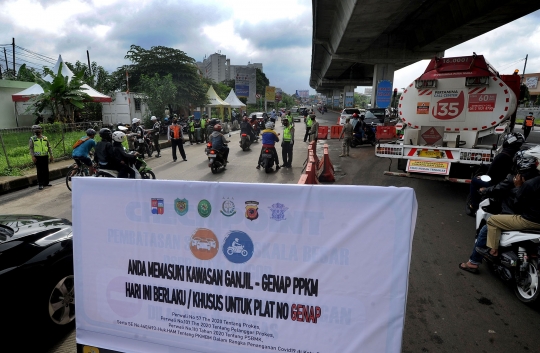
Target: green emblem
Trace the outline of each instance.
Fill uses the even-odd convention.
[[[211,213],[211,205],[209,201],[202,199],[198,204],[198,212],[200,216],[204,218],[208,217]]]
[[[184,198],[185,199],[177,199],[179,198],[175,199],[174,206],[176,213],[181,216],[185,215],[188,211],[188,200]]]

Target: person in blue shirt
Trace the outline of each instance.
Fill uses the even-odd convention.
[[[72,153],[72,157],[80,168],[82,163],[88,166],[90,174],[92,176],[95,172],[92,162],[91,158],[89,156],[90,152],[96,145],[94,138],[97,132],[93,129],[89,129],[86,131],[87,137],[81,137],[76,143]]]
[[[270,150],[273,155],[276,166],[276,171],[280,169],[279,162],[279,158],[277,152],[275,148],[275,143],[280,141],[278,136],[280,135],[274,131],[274,124],[271,122],[267,122],[265,125],[266,129],[262,131],[262,144],[261,155],[260,153],[258,164],[256,168],[260,169],[261,164],[262,160],[262,154],[266,149]]]

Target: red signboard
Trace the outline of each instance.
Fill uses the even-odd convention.
[[[438,141],[442,139],[442,137],[437,130],[433,127],[432,127],[429,129],[424,133],[420,136],[427,142],[428,145],[433,145]]]
[[[491,112],[494,110],[496,102],[496,94],[469,94],[468,110],[471,112]]]
[[[462,113],[464,106],[464,96],[463,91],[455,90],[449,90],[445,91],[435,91],[433,98],[439,98],[446,97],[439,100],[436,104],[432,109],[432,114],[436,119],[443,120],[449,120],[453,119],[457,117]]]

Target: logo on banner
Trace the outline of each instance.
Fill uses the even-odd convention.
[[[208,217],[211,213],[211,206],[210,202],[204,199],[198,203],[198,212],[200,216],[204,218]]]
[[[222,204],[222,208],[220,212],[225,216],[228,217],[230,217],[236,214],[235,205],[233,201],[227,198]]]
[[[281,221],[286,220],[285,215],[285,211],[289,209],[289,208],[284,205],[280,203],[276,203],[271,206],[272,207],[267,207],[271,210],[271,214],[270,218],[276,221]]]
[[[160,198],[152,198],[151,201],[151,213],[154,214],[164,214],[164,199]]]
[[[176,213],[181,216],[185,215],[188,211],[188,200],[184,198],[185,199],[177,199],[179,198],[175,199],[174,205]]]
[[[259,202],[255,201],[247,201],[245,202],[246,206],[246,210],[245,214],[246,218],[252,221],[258,218],[258,206]]]
[[[197,258],[201,260],[209,260],[215,257],[219,249],[219,243],[217,238],[214,233],[210,230],[205,228],[198,228],[190,238],[190,249],[193,255]]]
[[[233,230],[224,238],[223,243],[222,250],[224,255],[229,261],[237,264],[246,262],[252,257],[254,250],[254,246],[252,241],[250,237],[245,232],[237,230]]]

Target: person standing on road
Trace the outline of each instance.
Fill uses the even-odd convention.
[[[339,155],[339,157],[349,156],[349,148],[351,141],[353,133],[353,127],[351,123],[350,122],[350,118],[346,118],[346,121],[339,138],[340,141],[343,136],[342,150],[342,154]]]
[[[193,120],[193,116],[191,116],[189,117],[188,128],[188,135],[190,143],[190,145],[194,145],[193,144],[195,129],[195,124]]]
[[[208,137],[206,133],[206,120],[203,116],[200,121],[201,135],[202,140],[205,144],[207,142],[208,138]]]
[[[288,112],[287,110],[287,113],[285,117],[289,122],[289,126],[293,128],[294,128],[294,120],[292,116],[290,109]]]
[[[287,118],[283,122],[283,140],[281,144],[282,150],[282,155],[283,163],[282,167],[291,168],[292,166],[293,153],[294,137],[294,127],[290,124]]]
[[[161,127],[161,125],[156,116],[151,116],[151,120],[153,124],[152,132],[152,136],[154,144],[154,146],[157,152],[156,158],[157,158],[161,157],[160,153],[159,138]]]
[[[311,119],[311,115],[308,115],[304,117],[304,121],[306,126],[306,131],[304,137],[304,142],[307,142],[307,140],[310,134],[311,128],[313,124],[313,120]],[[307,110],[306,111],[307,113]]]
[[[533,115],[533,112],[529,112],[529,115],[525,118],[522,129],[524,130],[524,134],[525,140],[526,140],[531,131],[534,126],[534,123],[535,119]]]
[[[311,114],[313,115],[310,115],[312,122],[312,124],[310,132],[310,142],[313,141],[317,142],[318,138],[319,123],[316,121],[316,117],[315,114]]]
[[[171,142],[173,162],[176,162],[177,158],[176,149],[178,148],[182,157],[184,161],[188,161],[183,147],[184,139],[182,131],[182,126],[177,124],[177,120],[178,119],[174,118],[170,127],[170,133],[169,137]]]
[[[39,125],[33,125],[32,130],[34,134],[29,141],[29,147],[30,155],[34,164],[36,165],[37,177],[39,188],[40,191],[46,186],[52,186],[49,182],[49,160],[52,164],[54,160],[51,147],[47,138],[48,137],[42,135],[42,127]]]

